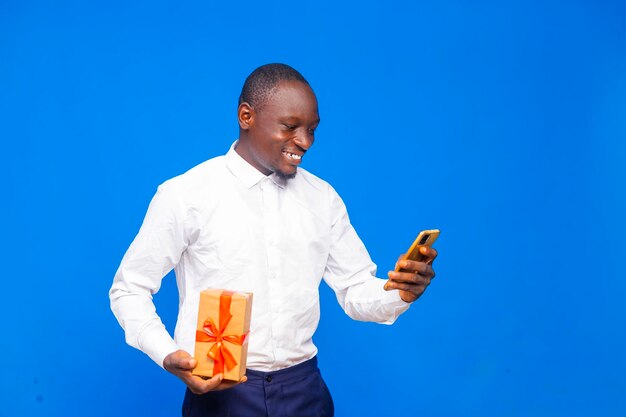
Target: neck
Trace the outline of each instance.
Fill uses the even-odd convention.
[[[235,147],[235,151],[248,163],[259,171],[266,176],[272,174],[272,171],[264,167],[258,160],[254,155],[249,145],[249,139],[241,135]]]

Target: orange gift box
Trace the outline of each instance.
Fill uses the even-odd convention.
[[[245,374],[248,346],[248,336],[251,316],[252,298],[252,293],[230,291],[219,289],[208,289],[200,292],[196,338],[194,357],[197,361],[197,367],[191,372],[195,375],[209,377],[222,373],[225,380],[239,381]]]

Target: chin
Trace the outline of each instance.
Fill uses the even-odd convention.
[[[275,171],[276,175],[282,178],[287,180],[292,179],[296,176],[297,172],[297,169],[290,173],[286,173],[280,170],[277,170]]]

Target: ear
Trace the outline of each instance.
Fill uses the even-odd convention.
[[[253,108],[246,102],[244,102],[239,105],[238,110],[238,122],[241,130],[247,130],[254,124],[255,112]]]

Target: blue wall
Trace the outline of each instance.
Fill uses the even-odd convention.
[[[391,327],[352,321],[341,311],[328,287],[322,286],[322,321],[316,337],[322,370],[333,393],[338,415],[503,416],[622,416],[626,414],[625,238],[626,222],[626,6],[618,1],[408,2],[232,2],[45,2],[0,0],[0,133],[1,143],[3,296],[1,301],[3,366],[0,381],[1,416],[167,416],[178,415],[184,386],[126,343],[109,307],[107,293],[119,261],[137,231],[156,185],[208,158],[224,153],[237,135],[236,100],[245,76],[259,64],[283,60],[304,72],[319,96],[322,125],[304,167],[332,183],[347,203],[354,224],[384,276],[421,228],[441,228],[437,277],[425,296]],[[155,301],[167,327],[173,330],[177,305],[175,282],[169,275]]]

